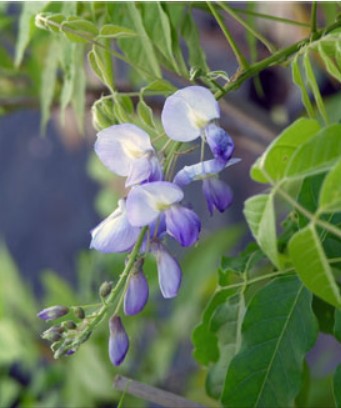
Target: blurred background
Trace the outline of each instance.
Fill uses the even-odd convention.
[[[209,215],[198,185],[190,186],[186,194],[203,220],[202,239],[196,248],[184,251],[173,249],[181,259],[184,276],[183,285],[179,296],[173,301],[162,300],[157,285],[155,266],[151,260],[146,267],[146,274],[151,286],[151,297],[147,307],[140,316],[124,320],[131,342],[131,349],[125,364],[118,369],[111,366],[107,353],[108,330],[105,323],[74,356],[54,361],[48,346],[39,335],[47,327],[36,318],[36,313],[43,307],[54,304],[76,305],[96,302],[98,287],[103,280],[116,280],[125,260],[120,255],[102,255],[89,250],[90,230],[114,209],[123,189],[123,181],[106,170],[92,151],[97,132],[92,124],[91,105],[106,91],[84,61],[86,76],[85,111],[80,120],[75,115],[75,107],[66,109],[63,122],[57,100],[52,99],[50,118],[45,129],[41,130],[42,116],[39,105],[41,66],[46,60],[47,46],[51,40],[50,34],[34,28],[22,64],[16,69],[13,63],[22,3],[0,2],[0,9],[0,323],[0,407],[113,407],[119,402],[120,394],[111,387],[114,376],[119,373],[182,395],[208,406],[217,405],[204,394],[205,371],[199,368],[192,357],[191,335],[216,284],[216,272],[222,256],[231,256],[244,247],[250,238],[242,214],[244,200],[260,189],[248,176],[250,166],[281,129],[303,113],[300,96],[291,79],[290,68],[276,67],[263,71],[256,81],[249,81],[221,101],[222,125],[234,139],[236,144],[235,157],[242,157],[242,162],[223,173],[223,179],[230,184],[234,192],[234,205],[224,214]],[[294,27],[273,21],[265,24],[261,19],[258,28],[280,48],[304,38],[309,31],[310,4],[297,2],[260,2],[253,5],[256,11],[298,21],[303,23]],[[238,67],[235,58],[214,19],[198,6],[192,11],[200,34],[201,43],[211,70],[224,70],[232,76]],[[340,346],[327,334],[320,338],[309,358],[316,378],[326,377],[315,390],[318,407],[327,406],[330,396],[328,375],[341,360]],[[314,66],[329,114],[337,116],[341,100],[340,91],[316,59]],[[226,19],[229,26],[242,50],[248,55],[251,41],[237,21]],[[136,82],[123,65],[117,69],[116,85],[119,90],[130,91],[136,89]],[[126,394],[123,407],[157,406]],[[319,8],[319,19],[323,22],[333,17],[334,2]],[[157,117],[160,113],[164,99],[150,97],[148,101]],[[254,48],[259,59],[268,55],[266,49],[260,45]],[[177,86],[182,86],[169,72],[165,77]],[[180,166],[191,161],[189,156],[178,161]],[[232,7],[245,8],[248,4],[235,2]]]

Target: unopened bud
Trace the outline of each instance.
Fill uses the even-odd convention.
[[[64,329],[62,326],[53,326],[47,330],[43,332],[41,336],[42,338],[52,342],[57,341],[57,337],[59,336],[60,337],[58,340],[61,338],[61,334],[63,333]]]
[[[112,283],[106,281],[102,283],[99,290],[99,293],[102,298],[106,298],[110,293],[112,289]]]
[[[37,314],[38,315],[36,316],[45,321],[54,320],[65,315],[69,313],[69,307],[57,305],[44,309]]]
[[[71,320],[70,320],[63,322],[62,325],[63,326],[67,329],[72,330],[76,329],[77,327],[76,323]]]
[[[73,308],[73,312],[76,317],[80,319],[84,319],[85,317],[85,312],[83,308],[78,306]]]
[[[114,315],[110,318],[109,323],[110,334],[109,341],[109,356],[112,363],[117,366],[122,363],[127,353],[129,346],[129,339],[125,330],[122,324],[120,317],[116,315]]]
[[[138,273],[134,273],[130,276],[127,290],[125,294],[124,301],[124,311],[126,315],[134,315],[142,311],[148,300],[149,292],[148,284],[146,279],[141,269]]]

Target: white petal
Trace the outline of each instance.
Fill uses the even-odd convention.
[[[184,142],[188,142],[193,140],[200,136],[200,129],[206,126],[212,120],[220,117],[219,106],[212,93],[206,88],[199,86],[191,86],[180,90],[174,94],[167,98],[161,116],[163,126],[167,134],[171,139]]]
[[[148,183],[139,186],[135,186],[128,194],[126,206],[127,210],[127,216],[130,223],[135,226],[143,226],[148,225],[156,219],[159,214],[173,204],[182,200],[184,195],[181,189],[173,183],[160,181]]]
[[[97,135],[97,140],[94,147],[97,155],[105,166],[107,167],[113,172],[121,176],[128,176],[131,162],[143,156],[147,152],[153,150],[148,134],[136,126],[131,124],[122,124],[120,125],[115,125],[101,131]]]
[[[113,253],[129,251],[135,243],[139,234],[140,230],[139,228],[131,226],[128,221],[125,210],[124,200],[120,200],[118,208],[95,228],[91,231],[92,239],[90,247],[102,252],[107,253],[115,252]]]

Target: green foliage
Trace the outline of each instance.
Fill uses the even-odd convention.
[[[296,277],[288,277],[277,279],[258,292],[251,301],[243,321],[242,332],[243,339],[241,352],[232,361],[228,373],[222,399],[224,406],[235,407],[242,406],[265,407],[286,407],[291,405],[299,390],[305,355],[313,345],[316,338],[317,328],[314,316],[311,309],[311,295],[302,285]]]
[[[29,96],[40,101],[43,131],[47,124],[53,107],[58,104],[63,122],[66,109],[72,105],[79,129],[83,129],[86,100],[96,99],[91,109],[94,128],[100,130],[115,124],[130,122],[142,127],[150,134],[156,147],[163,146],[166,136],[154,111],[152,97],[164,97],[176,91],[178,84],[206,84],[218,99],[269,67],[285,63],[290,66],[294,84],[298,87],[308,118],[299,118],[289,125],[276,137],[251,168],[251,178],[267,189],[245,200],[243,212],[254,241],[246,250],[232,257],[223,258],[220,269],[215,273],[220,259],[234,248],[244,232],[240,226],[225,228],[208,237],[187,253],[182,263],[184,274],[182,291],[165,316],[152,304],[159,294],[154,264],[147,259],[145,271],[149,281],[153,300],[138,320],[126,320],[130,338],[141,340],[141,348],[135,348],[126,370],[143,381],[159,383],[167,380],[175,356],[193,329],[194,356],[199,364],[206,367],[205,386],[207,395],[227,407],[241,406],[260,407],[315,406],[321,398],[318,394],[331,377],[321,380],[312,378],[309,367],[304,361],[316,338],[317,333],[316,314],[320,330],[341,339],[340,287],[341,267],[341,152],[340,97],[336,94],[332,112],[321,89],[321,72],[328,76],[337,89],[341,81],[341,54],[340,7],[338,3],[312,4],[309,24],[260,13],[254,6],[236,9],[222,2],[214,5],[198,3],[136,2],[27,2],[22,4],[14,58],[5,46],[0,46],[1,97]],[[38,308],[31,292],[23,283],[7,251],[2,248],[0,255],[0,406],[10,406],[15,404],[49,406],[93,406],[116,403],[119,398],[111,388],[113,372],[107,360],[107,331],[105,327],[92,336],[92,342],[82,346],[77,356],[41,369],[47,350],[34,333],[40,329],[34,316]],[[46,295],[45,304],[97,302],[92,292],[103,276],[117,279],[124,263],[123,257],[100,257],[95,254],[83,254],[79,262],[79,291],[75,291],[52,271],[45,271],[42,278]],[[225,35],[239,66],[235,73],[226,72],[223,66],[211,72],[200,38],[195,9],[215,19]],[[104,215],[111,213],[123,187],[105,170],[90,158],[89,173],[102,186],[95,203],[99,212]],[[308,37],[277,51],[258,28],[265,21],[304,27],[311,32]],[[7,374],[10,366],[20,360],[33,377],[32,388],[29,392]],[[231,18],[246,32],[250,56],[244,54],[244,48],[238,44],[239,38],[227,25]],[[341,370],[339,366],[333,377],[335,404],[341,406],[340,386]],[[4,14],[5,5],[0,5],[0,27],[4,32],[14,21]],[[257,48],[257,40],[266,46],[270,55],[262,60]],[[325,15],[325,26],[317,28],[317,7]],[[193,375],[194,381],[202,383],[201,375]],[[153,329],[154,335],[146,334],[147,325]],[[51,384],[57,384],[59,391],[51,390]],[[206,397],[200,388],[198,400]],[[117,80],[124,70],[123,84]],[[124,404],[131,403],[127,394]]]

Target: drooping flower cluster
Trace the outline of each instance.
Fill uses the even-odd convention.
[[[172,178],[170,172],[163,173],[164,158],[157,153],[151,143],[149,135],[145,131],[130,123],[115,125],[98,132],[95,147],[95,151],[102,163],[115,174],[126,177],[125,185],[129,190],[127,196],[119,200],[117,208],[91,232],[92,238],[90,247],[105,253],[115,253],[135,251],[132,265],[130,269],[124,295],[123,310],[126,315],[135,315],[143,309],[148,300],[149,292],[148,283],[143,271],[144,256],[149,253],[155,257],[158,273],[160,290],[164,298],[172,298],[176,296],[181,285],[182,273],[179,263],[167,250],[165,240],[167,236],[173,238],[183,247],[193,246],[199,239],[201,224],[199,217],[193,210],[183,205],[184,193],[183,188],[193,181],[202,180],[202,188],[211,216],[215,208],[222,213],[232,203],[232,192],[229,186],[218,178],[218,174],[224,169],[240,160],[231,158],[234,150],[234,144],[231,138],[218,124],[220,115],[219,106],[213,95],[208,89],[198,86],[191,86],[178,91],[166,99],[161,118],[167,137],[178,142],[190,142],[201,137],[202,143],[207,143],[213,157],[205,161],[202,153],[199,163],[184,167]],[[120,317],[115,313],[110,320],[109,356],[114,365],[118,365],[122,363],[129,347],[129,341]],[[51,318],[49,310],[40,313],[39,318]]]

